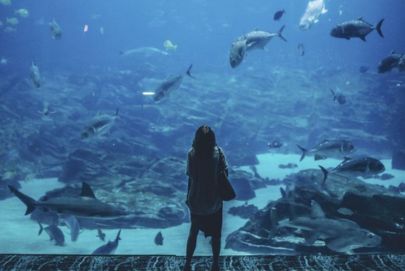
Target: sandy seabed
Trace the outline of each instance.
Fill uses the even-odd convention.
[[[46,233],[38,236],[39,225],[28,216],[24,216],[26,206],[16,198],[13,197],[0,202],[0,226],[1,230],[0,239],[0,253],[67,254],[90,254],[103,243],[97,236],[97,230],[82,230],[77,242],[70,241],[69,229],[64,226],[60,227],[65,235],[65,245],[61,247],[53,244]],[[115,254],[155,254],[184,255],[190,223],[185,223],[178,226],[162,229],[164,240],[163,246],[156,246],[153,239],[160,229],[122,229],[121,240]],[[312,157],[306,157],[301,163],[297,154],[280,154],[268,153],[258,155],[259,163],[256,167],[259,174],[263,177],[282,179],[287,175],[305,169],[318,167],[318,163],[325,167],[335,167],[340,160],[330,159],[315,162]],[[21,191],[35,199],[40,198],[46,191],[63,187],[63,183],[58,182],[56,178],[50,179],[37,179],[21,182],[22,186]],[[222,239],[222,247],[224,247],[226,236],[243,226],[248,220],[228,214],[229,208],[241,205],[245,202],[238,201],[224,202],[224,213]],[[256,190],[256,198],[248,201],[249,204],[253,204],[260,209],[266,206],[269,201],[277,200],[280,196],[279,186],[269,186],[265,188]],[[374,184],[380,184],[387,187],[391,185],[398,186],[401,182],[405,182],[405,171],[391,169],[391,160],[381,160],[386,168],[385,172],[394,175],[392,179],[384,181],[377,179],[367,179],[366,182]],[[200,232],[195,255],[211,255],[210,238],[205,238]],[[106,234],[106,240],[113,240],[117,234],[118,230],[103,230]],[[228,255],[249,254],[229,249],[222,249],[221,254]],[[291,169],[279,169],[278,164],[296,163],[299,167]],[[250,171],[249,167],[241,167],[241,169]]]

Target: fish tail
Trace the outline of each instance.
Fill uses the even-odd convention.
[[[279,37],[286,42],[287,42],[287,41],[283,35],[282,34],[283,31],[285,27],[285,25],[283,25],[277,33],[278,37]]]
[[[297,146],[302,152],[302,156],[301,154],[300,161],[302,161],[305,157],[306,155],[308,150],[297,144]]]
[[[186,72],[186,73],[189,77],[193,78],[195,77],[191,74],[191,70],[193,65],[192,63],[188,68]]]
[[[9,186],[10,191],[22,201],[27,207],[25,214],[26,215],[27,215],[33,212],[35,208],[37,203],[35,200],[28,196],[22,193],[12,186],[9,185],[8,188]]]
[[[376,29],[379,35],[383,38],[384,38],[384,36],[381,28],[384,21],[384,19],[381,19],[377,24]]]
[[[122,239],[120,237],[121,230],[119,230],[116,237],[115,242],[117,242]]]
[[[320,169],[322,170],[323,176],[322,186],[324,185],[328,176],[329,172],[323,167],[319,165]]]

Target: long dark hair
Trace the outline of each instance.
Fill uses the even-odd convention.
[[[215,135],[213,131],[210,127],[206,125],[202,125],[196,130],[195,135],[192,146],[195,152],[197,158],[200,158],[205,159],[213,157],[214,147],[215,149],[216,143],[216,139]]]

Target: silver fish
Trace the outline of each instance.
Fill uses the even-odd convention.
[[[377,159],[370,157],[364,156],[366,157],[351,158],[347,158],[336,167],[328,171],[324,167],[320,166],[324,176],[323,179],[324,184],[329,174],[332,173],[343,176],[348,177],[367,177],[379,174],[385,171],[384,165]]]
[[[301,162],[305,157],[306,155],[310,154],[314,154],[314,160],[318,160],[325,159],[329,157],[337,157],[341,158],[346,156],[350,154],[354,151],[354,145],[350,141],[346,140],[325,140],[310,149],[307,149],[299,145],[296,146],[303,152],[300,159]]]

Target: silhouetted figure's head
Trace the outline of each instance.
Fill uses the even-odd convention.
[[[213,131],[209,126],[205,125],[199,127],[196,131],[195,136],[193,142],[193,147],[197,157],[202,158],[207,158],[212,157],[214,149],[216,145],[216,140],[215,135]]]

